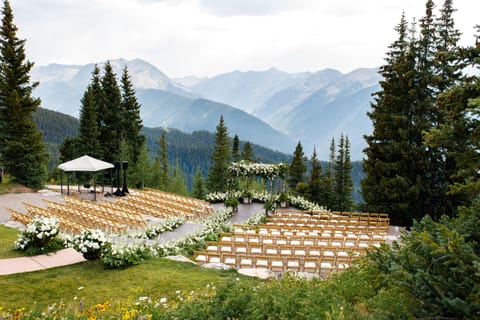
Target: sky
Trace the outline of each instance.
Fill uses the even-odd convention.
[[[398,36],[394,29],[404,11],[408,21],[417,20],[424,15],[426,1],[422,0],[79,0],[10,0],[19,37],[27,40],[26,45],[27,58],[38,66],[54,63],[79,65],[119,58],[132,59],[138,58],[150,62],[172,78],[190,75],[210,76],[233,71],[266,70],[274,67],[287,72],[317,71],[327,68],[333,68],[345,73],[360,67],[377,67],[383,64],[388,47]],[[474,26],[479,23],[480,0],[454,0],[456,27],[463,33],[461,43],[467,46],[474,43]],[[436,0],[437,9],[443,4],[443,0]]]

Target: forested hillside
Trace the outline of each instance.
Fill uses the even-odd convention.
[[[191,133],[185,133],[175,129],[167,129],[166,136],[169,162],[174,166],[177,160],[178,161],[185,175],[185,179],[188,187],[191,187],[192,179],[197,168],[200,167],[204,176],[206,176],[211,160],[215,137],[213,133],[206,131],[195,131]],[[58,164],[59,153],[58,148],[66,136],[74,137],[78,132],[79,120],[71,116],[54,111],[39,108],[38,112],[34,114],[34,119],[38,127],[43,133],[43,138],[47,146],[47,150],[50,156],[48,163],[48,168],[50,173]],[[291,155],[275,151],[252,143],[253,150],[257,161],[266,163],[285,162],[291,163]],[[141,133],[146,136],[147,146],[152,160],[158,155],[159,149],[158,142],[164,130],[163,128],[143,128]],[[361,201],[360,190],[360,181],[364,175],[362,170],[360,161],[355,161],[351,172],[354,183],[353,199],[357,202]],[[321,161],[322,168],[327,168],[327,162]],[[245,141],[240,141],[240,149],[243,149]]]

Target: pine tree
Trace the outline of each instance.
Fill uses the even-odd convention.
[[[121,140],[125,138],[126,134],[123,125],[125,122],[125,110],[122,109],[121,104],[121,92],[117,82],[116,76],[110,63],[107,61],[104,67],[104,74],[101,80],[103,95],[103,114],[96,114],[101,118],[103,125],[100,129],[101,135],[101,140],[104,160],[108,162],[121,161],[119,153]]]
[[[309,199],[314,202],[318,203],[322,203],[323,199],[322,177],[322,170],[320,161],[317,159],[317,155],[315,146],[313,152],[310,162],[311,167],[309,176],[308,181],[308,189]]]
[[[189,195],[188,189],[185,182],[185,177],[181,167],[180,164],[179,160],[177,158],[176,164],[174,168],[171,176],[168,183],[167,191],[177,194],[185,196]]]
[[[235,162],[239,162],[240,160],[239,143],[239,139],[237,134],[236,133],[233,139],[232,152],[232,161]]]
[[[434,55],[432,58],[432,80],[430,84],[433,92],[432,96],[433,100],[431,108],[433,116],[431,118],[432,128],[424,131],[428,132],[440,128],[445,122],[446,110],[438,105],[438,96],[447,91],[457,84],[461,76],[461,70],[464,66],[459,56],[460,52],[457,44],[460,37],[460,33],[455,27],[453,16],[454,11],[451,0],[446,0],[440,10],[440,15],[435,22],[435,28],[436,34],[434,46]],[[439,218],[443,214],[454,214],[459,204],[454,196],[449,193],[449,185],[453,184],[451,177],[455,174],[456,166],[454,158],[449,154],[447,149],[444,144],[428,144],[430,159],[428,170],[430,179],[428,208],[427,212],[435,218]]]
[[[168,151],[165,132],[162,132],[162,136],[158,142],[160,148],[159,151],[158,159],[160,170],[160,175],[159,179],[158,184],[160,187],[160,189],[166,190],[166,189],[169,184],[169,172]]]
[[[76,158],[80,153],[79,148],[80,148],[77,137],[73,137],[67,136],[59,147],[60,156],[59,159],[60,163],[66,162]]]
[[[143,126],[141,117],[140,116],[140,112],[141,106],[137,100],[133,86],[131,82],[127,67],[125,67],[122,74],[121,81],[122,97],[121,104],[125,117],[123,124],[123,129],[125,133],[125,138],[128,144],[132,158],[133,163],[136,163],[141,149],[138,147],[143,145],[145,138],[140,132]]]
[[[326,208],[331,209],[333,208],[335,200],[335,196],[333,188],[334,188],[334,180],[333,182],[334,173],[336,150],[335,141],[334,137],[332,137],[330,146],[329,150],[330,150],[328,166],[327,169],[322,177],[322,188],[323,192],[322,197],[320,204],[324,205]]]
[[[136,162],[129,166],[130,168],[129,173],[128,171],[130,184],[135,186],[138,189],[143,189],[149,181],[149,177],[152,175],[150,161],[148,152],[145,141],[139,149],[139,153]]]
[[[2,12],[2,23],[0,33],[0,153],[0,162],[15,181],[33,188],[40,188],[44,182],[46,170],[46,154],[41,132],[36,127],[32,114],[37,110],[40,103],[40,99],[32,97],[32,91],[39,84],[30,82],[30,72],[33,66],[32,62],[26,60],[25,47],[25,41],[17,37],[17,28],[13,22],[13,13],[9,1],[5,0]]]
[[[208,180],[207,184],[209,192],[224,192],[228,190],[227,181],[227,171],[229,164],[231,156],[230,143],[227,129],[224,122],[223,116],[221,116],[218,124],[216,128],[215,139],[215,144],[212,159],[213,162],[209,170],[208,175]]]
[[[431,130],[426,136],[428,145],[436,147],[440,146],[445,149],[447,164],[448,176],[451,180],[448,184],[448,190],[447,195],[450,202],[456,205],[470,205],[473,200],[477,199],[480,191],[480,176],[478,168],[480,161],[480,156],[478,152],[480,120],[480,77],[478,76],[480,69],[480,26],[477,26],[476,45],[461,49],[458,58],[460,62],[473,68],[474,72],[469,75],[464,75],[449,89],[439,95],[435,104],[444,111],[444,122],[439,126]]]
[[[94,94],[91,86],[89,86],[85,92],[81,101],[80,118],[78,141],[79,150],[81,154],[77,155],[80,156],[86,154],[96,158],[101,157],[102,155],[100,143],[100,134],[97,125],[97,115]]]
[[[96,63],[92,72],[92,78],[88,88],[89,88],[92,93],[96,112],[97,128],[100,135],[100,139],[102,139],[102,133],[105,129],[104,130],[105,124],[105,120],[104,116],[106,111],[104,100],[105,102],[105,98],[101,82],[100,69]],[[103,156],[103,148],[101,151],[102,158]],[[104,146],[101,142],[101,148]]]
[[[194,198],[200,199],[204,199],[204,198],[206,194],[206,190],[205,185],[200,166],[197,166],[193,181],[193,187],[192,194]]]
[[[241,156],[242,160],[244,160],[250,162],[255,162],[255,157],[251,143],[247,141],[244,145]]]
[[[338,154],[335,163],[334,186],[334,195],[335,201],[332,209],[338,211],[351,211],[353,202],[352,198],[353,182],[351,178],[351,171],[352,167],[350,157],[350,143],[348,137],[342,134],[340,140],[338,148]]]
[[[435,56],[433,61],[435,70],[435,86],[438,93],[441,93],[457,84],[461,76],[461,70],[464,66],[459,56],[459,50],[458,43],[461,34],[458,29],[455,28],[455,23],[453,17],[453,13],[456,11],[453,7],[453,0],[445,0],[440,12],[440,16],[435,20],[436,35],[435,41],[436,47]]]
[[[290,190],[296,190],[298,184],[304,182],[304,176],[306,172],[306,159],[303,152],[303,147],[299,141],[293,155],[292,161],[289,167],[288,183]]]
[[[416,127],[417,120],[423,122],[420,114],[416,112],[415,107],[418,103],[416,92],[418,78],[415,71],[416,53],[414,49],[414,39],[407,39],[407,23],[403,14],[401,20],[396,29],[399,35],[398,39],[389,47],[390,51],[387,55],[386,64],[379,69],[383,79],[380,83],[381,91],[375,93],[372,109],[368,114],[373,123],[374,129],[373,133],[365,138],[368,145],[364,151],[367,157],[362,165],[366,176],[362,183],[362,189],[363,197],[366,202],[366,210],[373,212],[386,212],[390,214],[392,225],[410,225],[413,218],[421,217],[423,204],[420,197],[422,190],[422,181],[425,170],[423,161],[425,154],[420,150],[424,149],[421,133],[422,127]]]

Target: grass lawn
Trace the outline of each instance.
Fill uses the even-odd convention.
[[[221,271],[205,269],[191,263],[172,261],[167,258],[147,260],[139,265],[122,270],[105,270],[100,261],[88,261],[73,265],[34,272],[11,275],[0,276],[0,309],[9,310],[20,308],[30,310],[35,307],[43,309],[54,303],[82,303],[87,308],[95,304],[107,301],[111,303],[131,298],[136,299],[140,296],[147,296],[153,299],[158,299],[175,296],[177,289],[188,292],[205,288],[207,284],[217,285],[231,279],[239,278],[243,281],[248,281],[254,284],[262,280],[243,276],[234,271]]]
[[[3,176],[2,183],[0,183],[0,195],[8,193],[13,189],[14,189],[20,186],[19,185],[13,182],[11,182],[10,176],[5,174]]]
[[[25,256],[20,252],[14,251],[14,244],[17,239],[20,232],[19,230],[5,226],[0,224],[0,259],[20,257]]]

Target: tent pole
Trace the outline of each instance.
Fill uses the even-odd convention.
[[[96,195],[96,175],[94,172],[94,198],[95,202],[97,200]]]
[[[63,173],[64,172],[60,171],[61,188],[61,195],[63,195]]]
[[[70,195],[69,190],[69,185],[70,187],[69,182],[69,174],[67,171],[67,195],[69,196]]]

